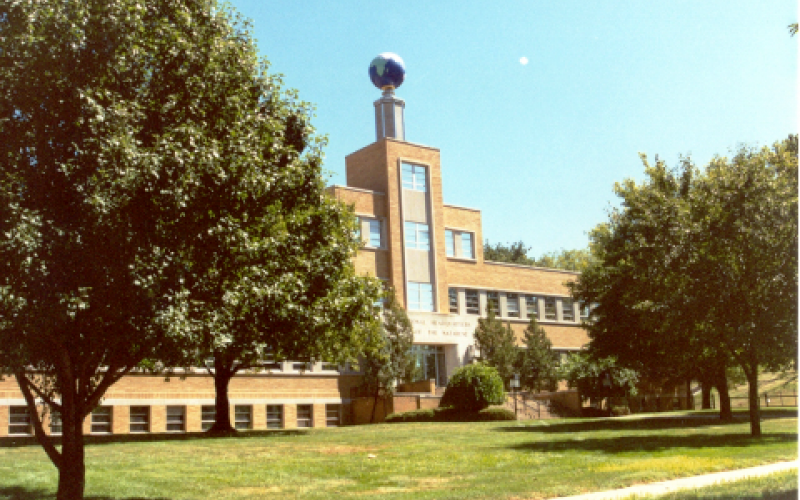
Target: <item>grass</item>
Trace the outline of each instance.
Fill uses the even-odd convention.
[[[797,470],[777,473],[766,476],[725,483],[698,489],[690,489],[657,496],[644,496],[634,495],[624,500],[706,500],[710,499],[719,500],[796,500],[798,496],[798,474]]]
[[[273,497],[322,499],[327,498],[451,499],[494,498],[520,499],[565,496],[787,460],[797,459],[797,413],[769,411],[763,425],[764,437],[757,439],[749,438],[749,427],[743,415],[735,423],[723,423],[708,414],[698,413],[612,419],[511,422],[387,424],[294,432],[253,432],[230,438],[190,437],[169,440],[153,435],[149,441],[97,442],[87,446],[87,498],[94,500],[117,499],[243,499]],[[52,499],[58,476],[41,449],[34,445],[0,447],[0,499]]]

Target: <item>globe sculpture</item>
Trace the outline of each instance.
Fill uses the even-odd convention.
[[[393,53],[386,52],[380,54],[371,61],[369,68],[369,75],[372,82],[376,87],[384,90],[397,88],[403,83],[405,75],[405,68],[403,60],[397,55]]]

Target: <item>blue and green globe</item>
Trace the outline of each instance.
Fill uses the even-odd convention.
[[[372,82],[377,88],[384,89],[388,87],[397,88],[403,83],[405,75],[405,66],[403,61],[397,54],[386,52],[380,54],[372,60],[369,69],[369,75]]]

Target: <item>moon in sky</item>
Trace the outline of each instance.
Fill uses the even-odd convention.
[[[527,65],[529,61],[528,58],[523,56],[523,57],[520,58],[519,61],[521,65]]]

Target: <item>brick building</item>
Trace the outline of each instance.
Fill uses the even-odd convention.
[[[404,104],[389,86],[375,103],[376,141],[345,158],[347,186],[332,186],[329,190],[332,195],[353,206],[359,218],[364,246],[355,259],[358,272],[380,278],[396,290],[399,302],[405,307],[416,331],[414,350],[423,380],[433,380],[436,386],[443,387],[454,369],[470,361],[475,354],[473,333],[479,317],[494,303],[498,317],[510,324],[520,339],[531,315],[536,317],[558,352],[577,351],[589,341],[579,322],[587,311],[571,300],[565,284],[576,277],[577,273],[486,261],[483,256],[481,216],[480,210],[444,204],[439,149],[405,141]],[[323,363],[312,364],[283,362],[263,372],[237,375],[230,383],[231,417],[238,429],[296,428],[339,425],[350,420],[352,396],[361,382],[360,374]],[[214,380],[202,370],[170,378],[131,374],[110,388],[100,406],[85,422],[86,434],[110,434],[201,431],[214,423]],[[0,381],[0,437],[29,435],[32,431],[24,401],[12,376]],[[46,429],[59,433],[58,420],[45,422]]]

